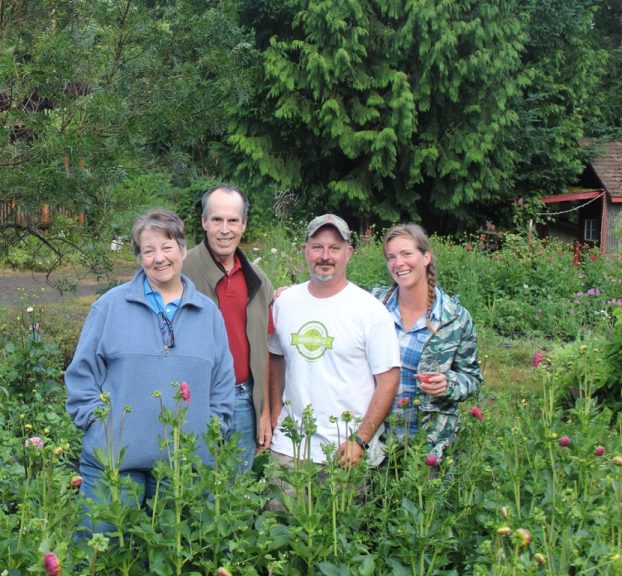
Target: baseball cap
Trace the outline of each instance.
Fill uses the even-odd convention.
[[[350,241],[350,230],[346,222],[341,218],[333,214],[324,214],[313,219],[309,224],[307,228],[306,239],[313,236],[319,229],[325,226],[331,226],[335,228],[343,239],[348,242]]]

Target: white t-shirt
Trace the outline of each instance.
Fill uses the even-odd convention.
[[[375,389],[374,374],[380,374],[400,365],[400,351],[393,320],[383,304],[366,291],[351,283],[331,298],[317,298],[310,295],[307,282],[290,288],[282,293],[273,306],[275,332],[269,338],[268,351],[285,357],[285,382],[283,398],[285,403],[272,439],[271,450],[290,456],[294,455],[293,442],[279,429],[286,416],[292,416],[300,427],[302,412],[308,405],[312,406],[317,428],[311,440],[311,459],[315,462],[324,462],[326,458],[321,446],[332,443],[337,447],[356,431],[367,410]],[[344,411],[348,411],[357,419],[346,426],[341,417]],[[331,417],[337,417],[337,423],[330,422]]]

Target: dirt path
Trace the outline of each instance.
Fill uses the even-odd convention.
[[[53,273],[48,277],[46,273],[36,272],[17,272],[0,270],[0,308],[15,306],[21,303],[25,305],[55,303],[101,293],[111,286],[112,278],[116,278],[119,281],[124,281],[132,277],[134,271],[130,266],[116,270],[110,280],[105,278],[97,279],[90,274],[80,278],[73,272],[59,273]],[[58,286],[66,288],[60,291]]]

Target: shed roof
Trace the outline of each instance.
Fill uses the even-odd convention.
[[[622,198],[622,141],[609,141],[611,142],[597,143],[589,142],[595,146],[597,151],[597,157],[591,162],[591,166],[604,187],[612,197],[618,197]]]

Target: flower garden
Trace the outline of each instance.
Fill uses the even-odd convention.
[[[112,533],[83,534],[80,523],[85,510],[77,467],[81,438],[64,411],[63,373],[81,323],[70,323],[64,310],[24,301],[20,307],[0,309],[0,442],[0,575],[13,576],[29,574],[284,575],[315,574],[328,576],[475,574],[622,575],[622,267],[619,260],[603,258],[587,248],[575,268],[570,247],[508,236],[499,250],[491,251],[478,236],[459,243],[433,238],[441,284],[471,311],[478,327],[480,358],[485,379],[478,398],[463,406],[463,426],[452,454],[439,463],[432,459],[418,435],[401,445],[388,436],[386,462],[377,468],[340,469],[328,449],[328,463],[322,471],[303,459],[294,471],[279,470],[261,454],[252,472],[236,476],[236,442],[221,439],[217,422],[204,432],[216,462],[214,469],[202,466],[192,452],[196,440],[181,428],[193,388],[174,381],[178,400],[175,410],[161,409],[163,461],[156,468],[157,490],[147,509],[138,507],[136,488],[119,475],[123,438],[102,455],[110,504],[87,507],[94,525],[105,521],[115,526]],[[276,227],[247,249],[278,286],[305,279],[296,226]],[[387,281],[380,244],[372,235],[359,238],[348,278],[366,288]],[[304,454],[305,437],[315,428],[311,406],[302,428],[287,431]],[[296,497],[287,498],[276,487],[273,479],[283,477],[296,488]],[[335,414],[336,419],[351,421],[350,414]],[[266,505],[278,500],[280,512]],[[144,402],[159,402],[157,393]]]

